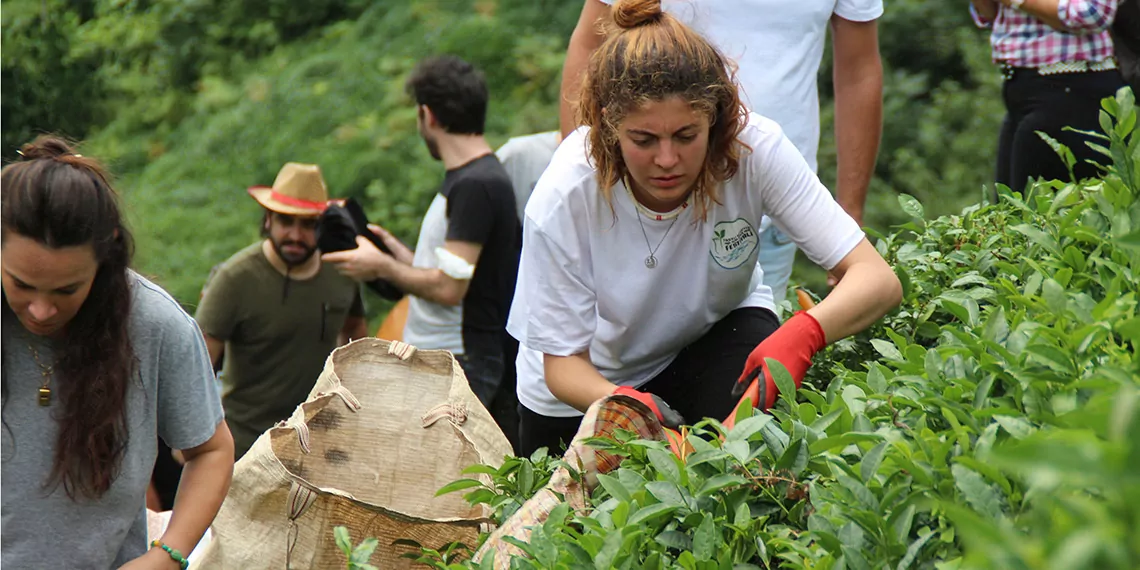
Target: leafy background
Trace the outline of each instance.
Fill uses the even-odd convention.
[[[420,218],[444,174],[416,137],[414,112],[403,90],[404,77],[419,58],[432,53],[457,53],[486,71],[492,96],[487,135],[495,147],[511,136],[557,128],[557,89],[564,51],[581,3],[556,0],[443,0],[418,2],[346,0],[149,1],[145,0],[4,0],[2,12],[4,49],[0,54],[2,157],[11,160],[18,145],[40,132],[53,131],[86,141],[85,152],[111,162],[140,243],[137,267],[163,284],[191,311],[210,268],[256,238],[259,210],[243,189],[269,183],[287,160],[319,163],[334,194],[360,198],[370,216],[413,243]],[[906,219],[894,198],[900,191],[917,197],[932,214],[951,213],[979,200],[990,173],[1001,110],[997,74],[988,61],[988,37],[973,27],[963,4],[914,0],[891,1],[879,27],[886,71],[884,140],[868,203],[867,224],[883,230]],[[822,101],[821,177],[830,187],[835,177],[829,53],[820,72]],[[802,261],[794,278],[823,291],[823,272]],[[381,317],[388,304],[371,296],[370,315]]]

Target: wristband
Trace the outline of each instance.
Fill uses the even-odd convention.
[[[161,541],[156,539],[150,542],[151,548],[158,547],[165,551],[174,561],[178,563],[181,569],[185,570],[189,568],[189,562],[182,554],[179,550],[172,548]]]
[[[442,247],[438,247],[434,250],[438,260],[438,266],[445,274],[454,279],[462,281],[471,279],[476,267],[461,257],[449,251]]]

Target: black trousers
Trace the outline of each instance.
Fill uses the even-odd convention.
[[[1088,136],[1065,130],[1064,126],[1086,131],[1101,132],[1099,121],[1100,101],[1113,95],[1124,83],[1118,70],[1040,75],[1033,69],[1013,68],[1008,70],[1002,94],[1007,112],[999,135],[996,180],[1021,193],[1030,177],[1069,181],[1069,173],[1063,161],[1036,132],[1041,131],[1068,147],[1075,156],[1074,176],[1078,179],[1100,176],[1100,171],[1086,161],[1091,160],[1104,164],[1109,159],[1087,147],[1085,143],[1093,140]]]
[[[731,396],[731,391],[753,349],[780,326],[778,318],[770,310],[758,308],[741,308],[733,311],[716,324],[703,336],[681,351],[668,367],[638,390],[656,394],[683,416],[689,424],[708,417],[724,420],[732,411],[738,401]],[[576,433],[583,417],[550,417],[539,414],[519,404],[519,455],[528,456],[540,447],[547,447],[553,455],[559,455]]]
[[[518,450],[517,436],[518,432],[517,400],[514,359],[517,353],[517,342],[504,332],[497,333],[464,333],[464,354],[455,355],[473,391],[480,401],[488,410],[508,439],[513,449]]]

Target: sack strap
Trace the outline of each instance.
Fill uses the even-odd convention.
[[[317,501],[318,494],[314,491],[293,481],[290,486],[287,507],[288,511],[289,527],[287,534],[286,555],[286,568],[292,568],[291,561],[291,556],[297,541],[299,530],[296,524],[296,520],[311,506]]]
[[[463,425],[466,421],[468,417],[468,409],[466,403],[460,401],[437,405],[421,416],[421,426],[426,429],[438,421],[445,418],[456,427]]]
[[[401,360],[408,360],[417,350],[415,346],[399,341],[391,341],[388,348],[388,353],[396,356]]]

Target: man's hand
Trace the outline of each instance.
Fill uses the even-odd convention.
[[[754,349],[748,358],[744,370],[733,389],[733,395],[739,397],[760,374],[764,376],[762,388],[760,392],[764,401],[754,403],[764,411],[774,405],[779,392],[765,359],[770,358],[780,362],[790,373],[797,389],[801,384],[811,363],[811,358],[826,345],[826,337],[817,320],[805,311],[799,311]]]
[[[374,224],[369,224],[368,229],[381,238],[383,242],[389,249],[396,260],[409,265],[413,265],[414,252],[411,250],[397,238],[385,229],[378,225]]]
[[[340,273],[356,281],[365,282],[377,279],[386,279],[391,275],[392,265],[398,263],[396,259],[380,250],[367,239],[361,236],[356,236],[357,248],[353,249],[323,254],[321,258],[322,262],[334,264]]]
[[[655,415],[658,420],[664,427],[675,430],[680,428],[685,422],[684,418],[659,397],[653,394],[643,392],[627,386],[619,386],[612,394],[627,396],[637,400],[647,406]]]

